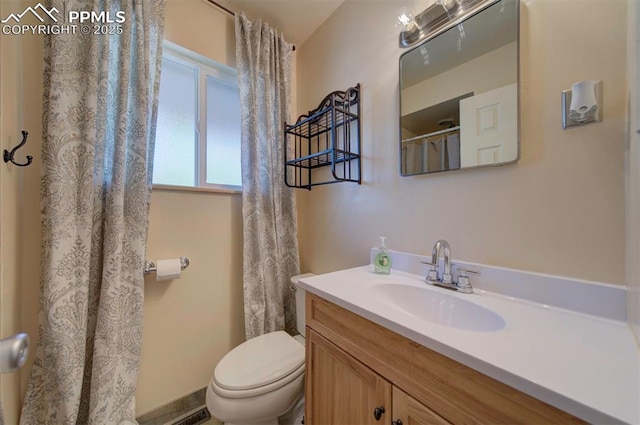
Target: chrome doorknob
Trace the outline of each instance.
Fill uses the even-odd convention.
[[[0,340],[0,374],[10,373],[19,369],[25,362],[28,356],[29,346],[29,336],[25,333],[20,333],[13,336]]]

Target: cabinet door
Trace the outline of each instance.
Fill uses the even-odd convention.
[[[427,407],[405,393],[397,387],[393,387],[393,404],[392,425],[444,425],[450,423],[438,415]]]
[[[312,425],[368,425],[389,424],[391,409],[391,384],[373,371],[309,328],[307,328],[306,335],[306,417],[305,424]]]

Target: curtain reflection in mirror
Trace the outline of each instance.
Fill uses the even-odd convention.
[[[428,135],[411,138],[407,138],[403,143],[402,150],[402,155],[403,161],[402,166],[404,173],[408,175],[449,170],[460,168],[460,127],[449,129],[434,135]]]

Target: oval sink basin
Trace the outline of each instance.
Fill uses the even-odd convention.
[[[426,288],[407,285],[389,283],[391,284],[375,284],[372,289],[379,297],[381,302],[412,317],[446,326],[465,330],[480,331],[496,331],[504,328],[505,323],[502,317],[490,310],[460,298]]]

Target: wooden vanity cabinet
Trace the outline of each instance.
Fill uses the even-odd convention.
[[[389,422],[383,420],[389,416],[392,393],[392,387],[389,382],[317,333],[307,328],[306,336],[307,346],[306,357],[310,360],[309,367],[304,371],[313,375],[313,379],[307,381],[306,389],[311,401],[306,401],[305,424],[350,424],[375,425],[378,421],[374,418],[375,408],[382,408],[386,411],[380,410],[378,415],[383,424]]]
[[[395,425],[445,425],[450,423],[426,406],[396,387],[393,387],[392,400],[392,420],[395,421]]]
[[[449,423],[490,424],[575,424],[583,421],[429,349],[311,293],[306,294],[306,396],[305,425],[374,425],[378,424],[409,425],[440,425]]]

